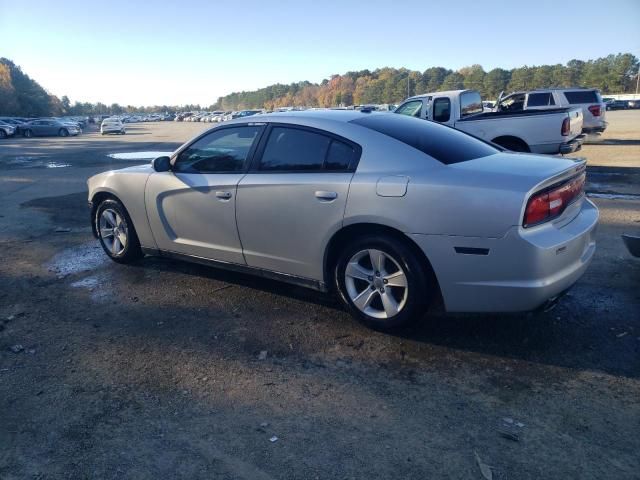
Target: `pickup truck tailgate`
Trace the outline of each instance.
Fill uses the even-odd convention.
[[[583,123],[583,112],[581,108],[574,108],[569,109],[568,113],[570,120],[570,130],[569,139],[573,139],[582,133]]]

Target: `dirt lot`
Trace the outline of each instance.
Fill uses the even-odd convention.
[[[172,150],[207,125],[183,123],[137,124],[124,136],[103,137],[90,131],[77,138],[11,139],[0,142],[0,479],[158,479],[162,478],[271,479],[483,479],[482,467],[490,466],[494,479],[640,479],[640,262],[627,255],[619,236],[623,232],[640,232],[640,111],[609,112],[610,127],[603,138],[579,152],[589,160],[589,189],[601,211],[597,254],[589,271],[553,311],[534,315],[448,315],[436,310],[414,329],[397,335],[383,335],[359,326],[329,297],[295,287],[168,260],[148,258],[131,267],[108,262],[89,231],[85,178],[95,173],[136,163],[114,160],[107,153]]]

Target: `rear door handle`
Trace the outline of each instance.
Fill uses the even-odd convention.
[[[330,201],[335,200],[338,196],[337,192],[329,191],[316,191],[315,193],[315,197],[320,200],[325,201]]]
[[[231,192],[227,191],[216,191],[216,193],[215,194],[218,199],[227,200],[231,199],[232,195]]]

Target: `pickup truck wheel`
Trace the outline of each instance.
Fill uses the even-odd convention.
[[[387,331],[403,327],[416,320],[424,314],[432,297],[433,289],[420,260],[409,247],[397,239],[389,236],[375,234],[356,238],[343,249],[334,270],[334,278],[335,286],[340,298],[354,317],[365,325],[376,330]]]
[[[105,200],[98,206],[94,219],[96,231],[102,247],[106,254],[114,261],[120,263],[131,263],[143,256],[139,241],[132,221],[123,205],[115,199],[110,198]]]
[[[523,141],[519,139],[515,138],[503,137],[505,138],[497,138],[492,141],[508,150],[515,152],[524,152],[528,153],[530,150],[527,144]]]

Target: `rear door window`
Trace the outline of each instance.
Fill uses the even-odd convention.
[[[271,130],[260,161],[259,170],[264,171],[297,172],[312,172],[326,171],[337,172],[348,171],[354,169],[361,151],[355,146],[318,132],[297,128],[274,126]]]
[[[450,118],[451,104],[449,98],[443,97],[434,99],[433,104],[433,120],[437,122],[448,122]]]
[[[544,92],[540,93],[533,93],[529,94],[527,102],[527,107],[533,107],[544,106],[555,105],[552,93],[550,92]]]
[[[580,90],[576,91],[565,91],[564,93],[567,100],[570,104],[578,104],[595,103],[599,103],[597,92],[594,90]]]

